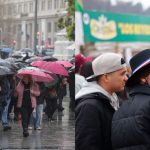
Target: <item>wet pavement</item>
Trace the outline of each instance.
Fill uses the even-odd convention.
[[[11,121],[12,130],[5,132],[3,130],[1,125],[0,130],[0,150],[23,150],[28,149],[35,150],[33,149],[46,150],[73,150],[75,149],[75,145],[74,140],[75,140],[74,129],[75,131],[74,122],[74,113],[69,110],[69,99],[67,96],[64,100],[63,105],[65,109],[62,114],[57,112],[55,114],[55,119],[57,119],[53,122],[50,122],[45,119],[44,120],[45,116],[43,116],[43,121],[42,130],[39,131],[35,130],[29,130],[30,136],[26,138],[25,139],[22,135],[22,129],[20,123],[18,122]]]

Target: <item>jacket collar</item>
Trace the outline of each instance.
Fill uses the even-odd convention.
[[[137,85],[130,90],[129,95],[141,94],[150,95],[150,85]]]

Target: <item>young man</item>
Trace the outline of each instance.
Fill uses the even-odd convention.
[[[112,150],[111,139],[111,124],[113,113],[117,110],[119,106],[119,102],[117,97],[115,93],[116,92],[124,90],[125,83],[127,79],[126,73],[127,73],[126,65],[124,60],[119,54],[111,53],[104,53],[98,57],[92,62],[92,66],[94,74],[88,78],[88,84],[80,90],[76,96],[76,131],[75,129],[76,150]]]

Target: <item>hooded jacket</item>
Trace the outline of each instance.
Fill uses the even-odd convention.
[[[30,87],[30,95],[32,107],[33,108],[37,107],[36,106],[36,97],[40,95],[40,91],[39,87],[37,83],[33,83]],[[16,90],[18,94],[18,96],[17,107],[20,108],[22,107],[23,99],[24,86],[22,82],[19,82],[19,83],[16,88]]]
[[[111,104],[111,100],[109,96],[107,95],[108,93],[98,85],[97,86],[96,82],[91,82],[93,83],[90,83],[80,90],[76,96],[76,105],[75,114],[76,120],[75,125],[76,131],[75,129],[75,134],[76,150],[112,150],[111,137],[111,123],[113,114],[115,111],[114,107]]]
[[[131,99],[127,101],[123,103],[123,104],[118,111],[116,111],[113,117],[112,126],[112,143],[114,150],[150,150],[150,86],[146,85],[139,85],[132,88],[129,94]]]

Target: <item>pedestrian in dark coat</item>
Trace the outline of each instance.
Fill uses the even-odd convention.
[[[127,79],[126,74],[127,68],[126,70],[126,65],[123,59],[120,55],[113,53],[107,53],[102,55],[101,55],[95,59],[92,63],[92,67],[94,75],[90,76],[88,79],[89,82],[76,94],[76,103],[75,114],[76,120],[75,125],[76,131],[75,129],[75,134],[76,150],[112,150],[111,137],[111,124],[113,113],[118,109],[119,105],[119,101],[115,92],[123,90],[124,88],[125,83]]]
[[[119,110],[114,113],[112,124],[112,141],[113,149],[116,150],[150,150],[150,49],[148,49],[143,51],[132,57],[130,61],[130,65],[132,70],[132,74],[128,80],[126,84],[129,89],[130,89],[129,94],[129,100],[123,103]]]
[[[2,119],[2,115],[3,111],[7,104],[7,96],[9,91],[8,90],[7,78],[3,76],[0,76],[0,121]]]

